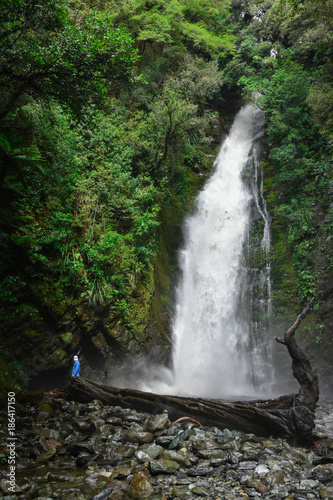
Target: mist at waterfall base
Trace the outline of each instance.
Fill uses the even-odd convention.
[[[138,389],[158,393],[227,399],[266,397],[273,394],[274,372],[272,357],[274,339],[269,328],[269,317],[271,313],[271,289],[269,255],[270,233],[270,221],[262,191],[263,183],[258,170],[259,140],[264,132],[264,121],[262,112],[249,105],[241,109],[236,117],[228,137],[224,140],[214,164],[214,172],[197,197],[195,211],[185,220],[185,246],[179,253],[180,278],[177,290],[176,310],[173,320],[173,366],[171,370],[145,361],[133,367],[132,374],[126,382]],[[253,243],[253,225],[259,223],[263,229],[257,246],[266,264],[259,269],[251,270],[247,262]],[[258,320],[260,316],[266,319],[262,325]]]

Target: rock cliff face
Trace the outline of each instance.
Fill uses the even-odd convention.
[[[115,316],[109,304],[94,306],[76,300],[69,296],[50,302],[45,284],[28,280],[21,292],[21,300],[24,307],[29,308],[29,321],[23,323],[16,315],[14,306],[10,324],[4,325],[4,332],[0,354],[2,383],[2,389],[11,388],[16,384],[23,386],[29,385],[32,389],[59,387],[65,383],[71,371],[73,355],[79,354],[83,373],[92,380],[104,381],[107,374],[118,373],[129,364],[132,370],[134,365],[146,362],[167,364],[170,351],[170,320],[169,313],[171,306],[170,296],[176,267],[176,253],[181,237],[181,222],[184,208],[180,206],[166,209],[158,233],[158,248],[155,262],[152,262],[144,281],[137,284],[129,305],[134,322],[126,326],[120,317]]]
[[[318,244],[313,254],[314,266],[315,271],[318,277],[318,283],[317,285],[321,295],[317,310],[312,313],[312,321],[309,323],[307,331],[303,331],[303,339],[300,337],[305,349],[313,364],[318,370],[320,386],[322,395],[331,395],[333,390],[333,344],[332,340],[333,324],[333,274],[329,264],[329,253],[332,253],[332,248],[323,253],[323,247],[320,243],[320,239],[318,239]]]
[[[311,236],[308,240],[305,236],[302,242],[308,246],[308,251],[302,256],[306,260],[307,272],[313,277],[310,286],[315,299],[310,301],[311,311],[296,334],[297,343],[304,349],[312,364],[313,368],[318,371],[321,395],[331,395],[333,388],[333,366],[332,362],[333,354],[332,334],[333,328],[333,275],[332,264],[333,246],[331,236],[327,231],[328,225],[320,209],[314,208],[315,216]],[[302,271],[297,270],[295,263],[297,261],[296,250],[288,240],[289,229],[276,209],[278,198],[278,193],[271,193],[271,171],[268,165],[267,172],[266,195],[269,202],[269,211],[273,215],[272,228],[272,243],[271,252],[273,307],[272,335],[281,335],[286,329],[297,312],[303,305],[298,297],[299,288],[302,286],[300,278]],[[277,371],[283,373],[285,366],[285,361],[281,352],[276,352],[276,365]],[[286,377],[286,383],[290,382]]]
[[[61,386],[67,379],[71,371],[73,355],[79,353],[85,375],[94,380],[103,380],[105,376],[105,371],[120,367],[130,359],[138,359],[154,351],[155,361],[165,362],[164,345],[169,342],[166,336],[166,319],[167,311],[163,311],[156,298],[149,297],[148,303],[144,303],[144,295],[149,296],[149,290],[143,289],[143,297],[141,293],[136,299],[135,304],[141,317],[142,327],[139,331],[131,330],[123,324],[118,318],[113,316],[108,307],[92,307],[87,304],[81,304],[77,307],[68,308],[64,315],[54,319],[53,325],[46,325],[41,321],[33,325],[36,330],[28,332],[20,324],[18,329],[13,331],[5,343],[8,361],[4,360],[5,371],[9,366],[13,376],[13,380],[19,379],[18,383],[25,385],[27,373],[30,387],[34,389]],[[160,317],[154,317],[154,307],[160,313]],[[13,356],[15,352],[15,364],[11,361]]]

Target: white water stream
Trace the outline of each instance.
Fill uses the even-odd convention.
[[[224,142],[216,159],[214,173],[198,196],[195,213],[186,220],[185,246],[180,255],[181,279],[177,293],[177,304],[173,328],[174,348],[173,358],[174,366],[174,387],[179,394],[211,397],[250,396],[260,393],[259,385],[265,377],[265,372],[258,376],[263,367],[269,365],[267,349],[261,350],[264,339],[254,339],[251,330],[251,302],[248,273],[245,257],[247,253],[253,203],[257,206],[265,224],[262,246],[269,245],[268,220],[259,205],[257,188],[251,193],[251,183],[246,181],[245,170],[256,154],[255,141],[263,134],[263,118],[261,112],[247,105],[237,115],[229,135]]]

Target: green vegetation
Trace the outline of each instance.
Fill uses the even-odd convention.
[[[183,2],[159,2],[149,6],[146,2],[136,1],[121,4],[109,2],[93,7],[89,2],[49,1],[40,4],[32,0],[2,1],[0,43],[0,185],[1,189],[0,224],[1,283],[0,288],[2,338],[9,350],[27,365],[31,365],[31,348],[53,346],[55,354],[50,361],[50,368],[57,368],[62,362],[57,354],[68,324],[75,324],[90,335],[97,315],[113,331],[115,322],[122,323],[139,344],[143,343],[154,293],[154,266],[157,248],[156,243],[161,210],[178,200],[186,200],[192,170],[206,170],[204,151],[211,141],[211,128],[216,118],[216,104],[222,83],[217,55],[232,51],[233,36],[227,32],[219,37],[218,30],[228,16],[225,2],[218,2],[207,10],[205,1],[188,6]],[[67,347],[71,350],[78,337],[73,335]],[[119,333],[114,331],[115,341],[119,344]]]
[[[113,336],[113,346],[121,346],[117,324],[126,330],[126,341],[149,347],[147,328],[155,321],[154,332],[166,333],[165,319],[160,321],[170,284],[164,269],[171,270],[169,241],[162,227],[172,231],[171,218],[177,218],[175,234],[170,239],[176,246],[180,213],[185,209],[201,174],[207,174],[211,166],[204,154],[216,152],[214,142],[220,135],[219,122],[230,123],[234,111],[244,101],[252,100],[265,111],[267,130],[264,160],[265,188],[273,219],[273,274],[276,311],[284,311],[292,304],[310,302],[316,309],[331,294],[332,270],[332,167],[333,79],[332,0],[210,0],[125,0],[107,0],[93,3],[88,0],[1,0],[0,8],[0,313],[2,344],[29,366],[31,350],[50,342],[45,331],[65,342],[69,351],[78,345],[77,335],[69,335],[66,324],[80,328],[91,337],[97,324]],[[63,354],[54,361],[55,370],[63,363]],[[64,344],[53,349],[63,352]]]
[[[282,244],[276,240],[275,253],[275,263],[284,280],[291,273],[283,270],[290,253],[298,289],[297,296],[302,303],[309,302],[317,309],[324,294],[330,293],[327,277],[332,275],[332,269],[329,263],[332,258],[332,248],[329,241],[332,224],[332,212],[330,206],[332,195],[332,130],[330,126],[332,116],[332,38],[331,31],[333,2],[287,1],[265,1],[248,1],[245,15],[252,20],[245,25],[241,32],[235,57],[228,63],[224,71],[229,85],[241,86],[246,97],[252,100],[265,111],[267,130],[266,138],[269,162],[266,166],[267,192],[274,200],[270,207],[276,227],[275,238],[285,238],[283,261],[279,267],[278,247]],[[318,250],[328,257],[318,265],[315,255]]]

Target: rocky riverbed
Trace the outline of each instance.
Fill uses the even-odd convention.
[[[183,420],[176,423],[171,423],[167,412],[153,415],[119,407],[105,406],[99,401],[83,404],[50,398],[39,405],[23,404],[16,415],[15,446],[15,487],[11,488],[13,476],[8,461],[8,415],[4,411],[0,415],[1,452],[7,456],[7,463],[3,459],[0,483],[2,500],[30,499],[47,500],[52,499],[137,500],[238,499],[333,499],[333,439],[321,439],[309,448],[294,446],[283,439],[269,439],[230,430],[201,426],[193,421]]]

